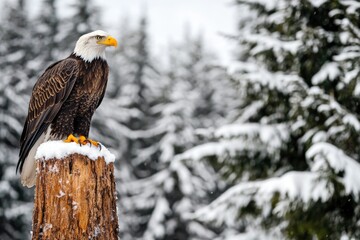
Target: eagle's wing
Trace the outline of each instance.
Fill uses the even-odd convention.
[[[105,95],[106,89],[108,79],[109,69],[109,68],[106,64],[105,73],[103,79],[103,83],[104,83],[101,94],[96,107],[97,108],[99,107]]]
[[[46,130],[58,113],[61,107],[71,92],[79,74],[79,64],[77,60],[69,58],[55,63],[45,70],[38,80],[33,89],[29,105],[29,109],[20,141],[20,147],[19,160],[17,166],[17,171],[19,167],[21,172],[25,160],[29,152],[38,139]]]

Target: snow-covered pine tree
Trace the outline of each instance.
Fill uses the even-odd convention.
[[[360,124],[359,119],[359,86],[360,74],[359,61],[360,31],[359,27],[360,5],[356,1],[338,0],[290,0],[267,1],[259,0],[237,0],[239,12],[245,13],[239,24],[239,56],[238,61],[229,67],[229,73],[239,86],[239,101],[242,105],[238,110],[238,117],[229,125],[223,126],[215,130],[213,140],[189,150],[182,155],[182,159],[209,159],[228,181],[236,184],[208,206],[195,212],[192,218],[210,223],[224,230],[218,239],[356,239],[360,237],[358,225],[360,220],[359,137]]]
[[[55,41],[58,42],[59,49],[63,52],[61,58],[65,58],[70,54],[74,47],[76,42],[80,36],[87,33],[98,29],[102,29],[100,20],[101,11],[99,10],[99,6],[95,5],[94,0],[79,0],[68,6],[75,13],[70,16],[67,16],[64,20],[63,18],[59,27],[61,29],[55,37]]]
[[[155,137],[150,138],[153,142],[151,146],[152,151],[142,155],[144,163],[155,165],[158,171],[147,177],[141,177],[126,184],[126,193],[122,198],[125,209],[138,215],[139,220],[132,235],[140,239],[212,239],[217,235],[210,229],[195,220],[189,220],[187,215],[196,209],[205,205],[218,194],[219,188],[224,187],[219,177],[207,162],[188,162],[178,160],[180,154],[195,145],[201,143],[205,131],[200,130],[217,124],[216,119],[220,122],[226,110],[224,100],[232,89],[227,81],[226,72],[216,65],[216,60],[204,46],[200,38],[193,38],[188,36],[182,44],[171,46],[172,52],[170,53],[169,66],[167,73],[163,75],[165,85],[163,88],[162,101],[151,109],[160,116],[152,127],[152,133],[156,133]]]
[[[59,32],[60,21],[56,7],[57,0],[46,0],[42,2],[41,9],[38,15],[34,21],[35,26],[34,29],[33,38],[32,36],[33,41],[38,43],[35,50],[37,58],[43,58],[37,62],[41,62],[41,67],[45,68],[53,62],[59,59],[58,49],[58,42],[56,37]]]
[[[131,76],[123,87],[122,96],[126,103],[127,108],[137,111],[138,115],[132,115],[129,120],[127,126],[130,131],[132,140],[129,143],[129,149],[126,158],[131,160],[134,167],[134,173],[139,177],[143,177],[148,176],[157,170],[156,158],[149,159],[153,156],[153,143],[157,141],[156,136],[157,129],[153,129],[154,123],[158,114],[151,109],[161,101],[161,92],[163,85],[161,76],[159,70],[159,66],[158,62],[152,55],[149,44],[149,37],[147,32],[148,26],[147,17],[141,17],[139,27],[133,34],[132,39],[133,46],[127,51],[125,56],[132,65],[128,65],[127,71]]]
[[[175,44],[170,47],[171,50],[168,62],[169,68],[165,76],[164,101],[153,109],[160,112],[160,117],[156,124],[156,129],[162,129],[161,136],[161,140],[156,144],[160,162],[169,162],[173,159],[175,155],[179,154],[201,142],[204,134],[208,133],[205,129],[223,124],[225,120],[224,117],[227,113],[229,109],[228,100],[234,97],[233,87],[227,77],[226,73],[223,68],[218,65],[216,57],[205,47],[201,36],[195,37],[187,35],[181,44]]]
[[[25,1],[21,0],[19,1],[8,1],[4,6],[2,12],[0,28],[0,38],[2,42],[0,48],[0,75],[1,79],[0,84],[0,223],[0,239],[25,239],[29,238],[32,207],[32,191],[23,188],[15,171],[18,158],[18,146],[26,111],[28,98],[27,91],[28,85],[28,81],[32,76],[31,64],[29,60],[33,58],[33,42],[28,40],[32,38],[30,28],[31,24],[24,6]]]

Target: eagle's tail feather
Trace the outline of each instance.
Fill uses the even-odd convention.
[[[45,140],[45,133],[43,133],[36,142],[31,149],[28,154],[24,162],[24,164],[21,173],[21,181],[23,185],[29,188],[34,186],[36,182],[36,165],[35,156],[37,149]]]

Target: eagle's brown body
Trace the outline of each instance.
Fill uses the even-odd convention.
[[[30,101],[28,114],[20,142],[20,156],[18,166],[21,173],[25,160],[36,143],[40,143],[49,139],[64,139],[70,134],[88,137],[91,119],[96,109],[103,99],[107,82],[109,69],[106,61],[100,58],[95,59],[88,63],[78,56],[72,54],[67,58],[51,65],[38,80],[34,87]]]
[[[63,104],[58,114],[51,125],[51,136],[55,136],[57,138],[62,139],[66,137],[70,134],[82,135],[83,136],[88,137],[90,125],[90,121],[96,109],[101,102],[105,91],[108,74],[108,66],[105,60],[97,59],[90,63],[86,63],[77,57],[73,55],[69,57],[75,59],[83,64],[78,64],[79,68],[79,74],[72,91],[67,99]]]

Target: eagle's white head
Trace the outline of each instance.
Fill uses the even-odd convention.
[[[105,48],[111,46],[117,46],[117,40],[113,37],[111,36],[107,33],[101,30],[97,30],[92,32],[82,35],[77,42],[74,50],[74,54],[80,57],[84,60],[90,62],[96,58],[100,58],[105,59]]]

